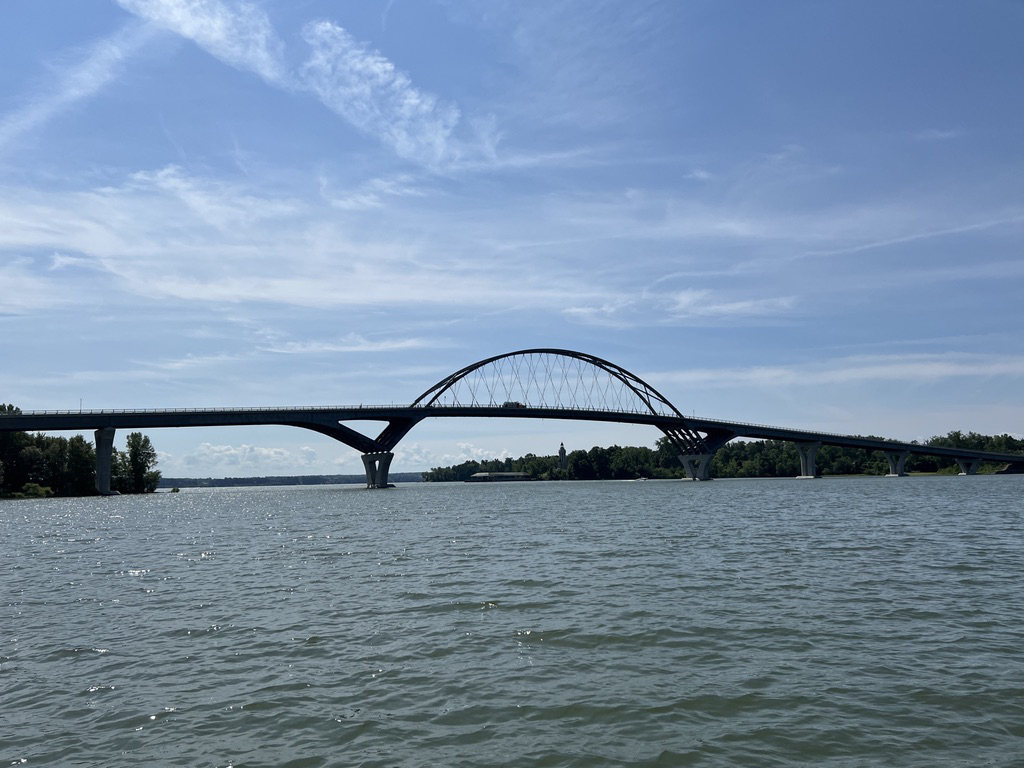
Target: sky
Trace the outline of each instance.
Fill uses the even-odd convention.
[[[541,346],[575,350],[613,361],[653,385],[686,415],[918,441],[955,430],[1024,435],[1024,45],[1024,5],[1018,0],[743,0],[4,0],[0,28],[0,400],[27,410],[406,404],[450,373],[492,355]],[[149,433],[167,477],[360,473],[359,453],[317,433],[282,426],[154,430]],[[477,458],[546,454],[601,445],[652,445],[661,434],[652,428],[551,421],[434,419],[420,423],[397,448],[392,471],[416,471]]]

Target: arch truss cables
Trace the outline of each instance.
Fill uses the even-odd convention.
[[[488,358],[454,372],[426,391],[412,403],[412,407],[508,407],[652,414],[671,418],[676,424],[660,427],[668,438],[682,453],[706,453],[707,448],[701,435],[685,425],[685,419],[675,406],[649,384],[620,366],[595,356],[569,350],[541,348],[522,350]]]

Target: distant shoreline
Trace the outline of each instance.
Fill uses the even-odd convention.
[[[289,486],[348,484],[366,484],[365,474],[351,475],[319,475],[240,477],[212,478],[182,478],[162,477],[158,487],[160,491],[178,488]],[[391,472],[390,481],[409,483],[422,481],[422,472]]]
[[[242,487],[342,485],[360,485],[366,482],[365,475],[346,475],[273,476],[253,477],[201,478],[162,478],[157,491],[168,491],[174,488],[219,488]],[[405,472],[403,473],[392,473],[390,479],[396,483],[422,483],[422,472]],[[840,478],[879,478],[883,475],[861,474],[838,474],[821,476],[817,479]],[[639,478],[630,480],[607,479],[607,482],[635,482],[639,480],[646,480],[676,482],[689,482],[684,478]],[[908,472],[907,477],[927,477],[954,476],[950,473],[938,472]],[[762,477],[722,478],[715,479],[737,480],[786,479],[775,477],[766,476]],[[445,482],[462,483],[467,482],[462,480],[435,481],[431,484],[441,484]],[[574,481],[548,480],[547,482],[580,482]],[[998,473],[978,473],[982,474],[1000,474]]]

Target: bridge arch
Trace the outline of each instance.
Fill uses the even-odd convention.
[[[711,452],[700,434],[685,426],[685,419],[675,405],[648,383],[621,366],[596,356],[571,350],[552,348],[532,348],[501,354],[471,364],[445,377],[413,401],[412,408],[475,407],[532,408],[648,414],[670,418],[675,423],[657,425],[682,455],[706,454]]]
[[[477,406],[500,406],[513,403],[534,407],[634,412],[650,412],[655,414],[682,417],[673,404],[650,385],[622,367],[596,356],[570,350],[551,348],[537,348],[516,351],[493,356],[467,366],[445,377],[414,400],[412,407]]]

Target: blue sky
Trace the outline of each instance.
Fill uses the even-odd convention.
[[[492,355],[530,347],[564,347],[607,358],[647,380],[687,414],[829,431],[921,440],[954,429],[1022,435],[1024,381],[1024,99],[1024,6],[1014,0],[945,1],[515,0],[263,0],[5,0],[0,45],[0,401],[31,409],[250,406],[405,403],[457,368]],[[267,427],[152,431],[165,476],[206,476],[360,472],[358,453],[313,432]],[[437,420],[420,424],[397,449],[394,470],[418,470],[471,458],[616,444],[653,444],[659,433],[647,429],[557,422]]]

